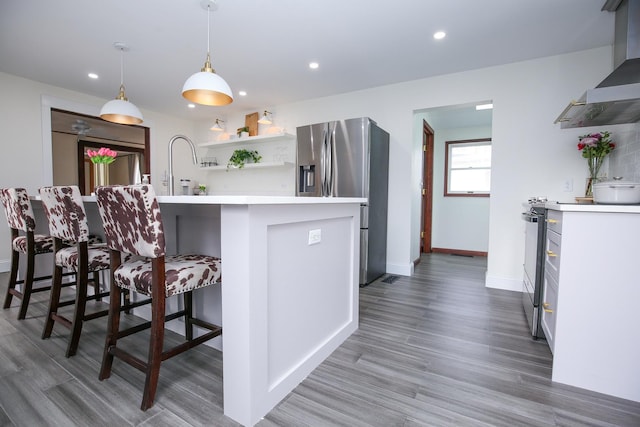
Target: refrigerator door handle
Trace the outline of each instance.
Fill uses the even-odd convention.
[[[326,169],[327,167],[326,176],[327,185],[326,194],[328,196],[332,196],[334,172],[333,163],[333,153],[335,142],[335,127],[334,130],[330,132],[327,140],[326,159]]]
[[[327,181],[326,175],[327,171],[326,170],[327,167],[326,162],[327,138],[328,133],[326,127],[323,131],[323,137],[321,146],[320,161],[320,175],[321,185],[320,196],[322,197],[326,196],[326,179]]]

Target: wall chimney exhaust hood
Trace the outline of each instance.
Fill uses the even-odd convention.
[[[587,91],[578,101],[571,101],[554,123],[561,123],[561,129],[615,124],[634,123],[640,121],[640,0],[607,0],[602,8],[603,11],[615,12],[614,71],[595,88]]]

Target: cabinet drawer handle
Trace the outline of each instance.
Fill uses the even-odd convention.
[[[558,221],[554,219],[546,219],[546,222],[550,224],[556,224]]]
[[[547,250],[547,256],[552,257],[557,257],[557,253],[556,255],[553,251],[550,250]]]
[[[550,304],[545,302],[544,304],[543,302],[543,308],[544,312],[549,313],[553,313],[553,310],[548,308]]]

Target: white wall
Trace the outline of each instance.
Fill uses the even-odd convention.
[[[492,193],[490,198],[488,264],[486,282],[488,286],[519,290],[521,285],[524,236],[520,215],[522,202],[532,195],[543,195],[553,199],[569,201],[583,193],[582,183],[587,174],[583,162],[575,146],[577,136],[585,133],[588,129],[561,130],[553,121],[568,103],[601,81],[612,70],[611,47],[605,47],[585,51],[380,87],[351,93],[270,107],[279,125],[293,132],[296,126],[328,120],[365,116],[370,117],[391,134],[388,257],[388,273],[409,274],[412,270],[413,255],[419,253],[419,235],[413,231],[420,220],[418,213],[420,172],[419,161],[421,136],[413,133],[413,113],[418,110],[466,103],[490,98],[494,104],[492,131],[493,144]],[[563,182],[569,178],[575,183],[573,192],[563,192]],[[244,121],[244,115],[228,118],[233,125]]]

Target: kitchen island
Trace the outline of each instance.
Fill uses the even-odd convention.
[[[222,285],[196,290],[194,305],[197,317],[222,325],[224,334],[211,342],[223,351],[224,414],[244,425],[253,426],[358,328],[359,250],[360,204],[367,200],[359,198],[311,198],[255,196],[159,196],[168,253],[199,253],[222,257]],[[94,197],[83,197],[92,231],[101,234],[101,224]],[[177,299],[168,299],[168,309],[176,308]],[[146,318],[145,308],[139,308],[134,313]],[[183,333],[183,327],[167,325],[176,332]]]
[[[639,262],[640,258],[640,205],[603,205],[547,203],[544,207],[548,209],[542,324],[553,354],[552,381],[640,402],[640,329],[640,311],[638,307],[640,296]]]

